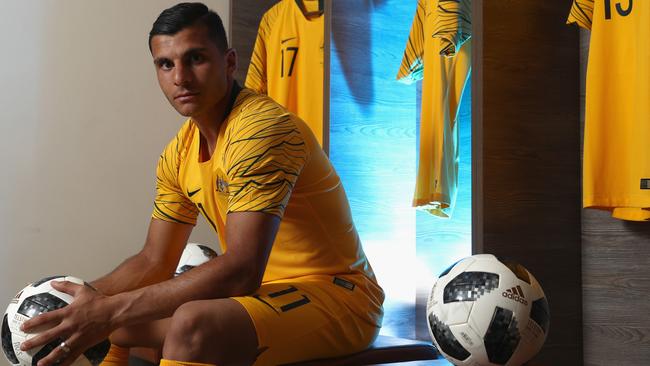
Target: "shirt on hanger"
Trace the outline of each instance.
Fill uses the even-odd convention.
[[[246,87],[268,95],[304,120],[313,132],[321,146],[323,142],[323,72],[324,21],[322,15],[307,18],[295,0],[281,0],[264,14],[259,26],[258,33],[245,83]],[[301,0],[308,13],[317,13],[319,4],[317,0]]]
[[[610,210],[615,218],[638,221],[650,220],[650,42],[650,1],[574,0],[567,23],[574,23],[591,31],[586,84],[583,173],[583,207]]]
[[[469,0],[449,1],[427,0],[419,0],[409,37],[397,78],[403,82],[410,83],[423,79],[420,130],[420,144],[419,159],[413,205],[434,215],[445,218],[451,217],[456,200],[458,184],[459,140],[459,133],[456,121],[463,92],[471,71],[471,4]]]

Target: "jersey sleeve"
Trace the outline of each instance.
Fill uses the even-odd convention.
[[[270,33],[270,12],[267,12],[262,18],[259,27],[254,47],[245,82],[245,87],[253,90],[259,93],[268,94],[267,81],[267,51],[266,47],[269,31]]]
[[[567,24],[575,24],[586,29],[591,30],[593,16],[594,6],[594,0],[574,0],[567,20]]]
[[[284,112],[280,114],[267,114],[269,107],[256,107],[248,113],[243,112],[233,129],[226,138],[228,146],[224,156],[227,176],[229,180],[228,213],[250,211],[267,213],[282,217],[296,182],[308,158],[307,146],[291,115]],[[279,107],[270,107],[277,110]]]
[[[424,44],[424,28],[425,12],[423,0],[418,0],[417,8],[411,28],[409,36],[400,67],[397,76],[397,80],[409,84],[422,79],[424,66],[423,62]]]
[[[447,56],[455,56],[460,47],[471,37],[471,0],[439,0],[434,20],[434,31],[432,36],[441,39],[440,55]]]
[[[181,134],[179,133],[167,146],[161,155],[158,162],[157,169],[156,192],[152,217],[161,220],[185,224],[195,225],[198,214],[196,206],[189,200],[180,187],[178,179],[181,155]]]

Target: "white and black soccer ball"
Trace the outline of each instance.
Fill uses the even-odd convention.
[[[36,365],[38,361],[46,356],[63,342],[59,339],[40,347],[24,352],[20,350],[21,343],[36,336],[39,332],[25,333],[20,330],[22,323],[40,314],[65,307],[73,301],[73,296],[57,291],[51,287],[51,281],[69,281],[83,286],[84,281],[74,277],[66,276],[52,276],[40,280],[29,285],[19,292],[10,302],[5,312],[2,322],[1,334],[2,348],[7,359],[11,365],[29,366]],[[110,345],[109,340],[104,340],[82,354],[72,365],[77,366],[96,366],[101,362],[108,352]]]
[[[183,273],[210,260],[218,255],[214,250],[207,246],[195,243],[187,243],[182,254],[175,272],[174,277],[178,276]]]
[[[549,331],[550,313],[547,300],[540,285],[530,272],[517,263],[503,263],[491,254],[481,254],[465,258],[456,263],[442,273],[434,284],[427,305],[427,316],[430,336],[438,349],[453,365],[490,366],[500,365],[518,366],[533,358],[541,348]]]

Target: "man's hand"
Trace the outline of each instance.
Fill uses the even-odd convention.
[[[73,296],[75,301],[64,308],[42,314],[23,323],[22,330],[26,333],[49,325],[51,327],[31,339],[22,343],[21,350],[25,351],[29,349],[47,344],[58,339],[65,341],[63,345],[55,348],[51,353],[38,362],[38,366],[60,365],[65,366],[72,364],[84,351],[107,338],[110,333],[117,327],[111,323],[112,317],[112,307],[109,297],[103,295],[88,285],[80,285],[66,281],[52,281],[52,287],[57,290]]]

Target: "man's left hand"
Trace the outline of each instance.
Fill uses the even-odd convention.
[[[52,281],[52,287],[56,290],[74,296],[73,302],[64,308],[42,314],[23,323],[21,330],[27,333],[49,326],[47,330],[43,331],[33,338],[22,343],[20,349],[24,351],[47,344],[58,339],[64,341],[44,358],[38,362],[38,366],[60,365],[65,366],[72,364],[84,351],[107,338],[112,331],[114,327],[111,323],[112,315],[112,308],[108,297],[103,295],[88,285],[80,285],[66,281]]]

